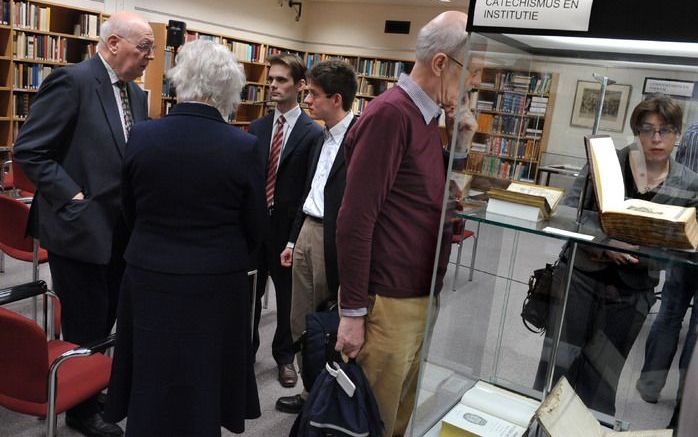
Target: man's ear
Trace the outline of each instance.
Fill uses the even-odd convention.
[[[448,58],[446,54],[440,52],[433,56],[431,64],[431,69],[435,76],[440,77],[443,73],[444,70],[448,68]]]
[[[341,95],[341,94],[338,93],[332,96],[333,102],[338,108],[343,108],[343,99]]]
[[[296,84],[296,89],[298,93],[300,93],[304,90],[306,86],[306,82],[305,79],[300,79]]]
[[[112,34],[107,37],[106,42],[106,46],[109,52],[113,55],[115,55],[118,49],[118,44],[119,46],[120,39],[117,35],[113,34]]]

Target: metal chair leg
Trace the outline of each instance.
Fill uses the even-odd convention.
[[[32,273],[32,281],[38,281],[39,277],[39,273],[38,254],[39,244],[37,239],[33,239]],[[34,296],[32,299],[32,312],[33,320],[38,322],[38,297]],[[44,324],[44,328],[46,329],[46,324]]]
[[[5,256],[4,252],[0,251],[0,273],[6,272],[5,271]]]
[[[452,292],[456,292],[456,285],[459,271],[462,252],[463,243],[463,239],[465,231],[465,227],[463,222],[460,241],[458,244],[457,260],[456,260],[454,276],[452,286]]]
[[[470,270],[469,277],[469,281],[472,281],[474,270],[478,244],[479,238],[480,226],[481,222],[478,222],[475,234],[473,236],[473,247],[471,257]]]

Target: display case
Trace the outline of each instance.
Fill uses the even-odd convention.
[[[557,5],[541,9],[530,29],[500,2],[470,1],[468,35],[458,113],[464,121],[469,110],[477,120],[479,107],[468,99],[482,92],[482,79],[475,70],[485,70],[485,75],[505,71],[531,77],[545,73],[556,79],[555,92],[550,94],[545,115],[545,148],[538,161],[537,183],[566,189],[565,197],[549,220],[524,221],[515,213],[499,215],[487,211],[488,190],[496,186],[506,189],[506,184],[474,180],[471,188],[460,183],[466,164],[460,158],[482,134],[467,133],[467,125],[456,120],[450,145],[450,159],[442,216],[445,229],[462,222],[478,238],[444,239],[441,244],[454,243],[442,290],[432,290],[431,305],[439,305],[438,316],[427,324],[417,399],[409,435],[440,435],[443,419],[480,380],[531,400],[536,406],[563,375],[602,425],[619,430],[666,429],[674,415],[687,355],[678,363],[687,334],[690,314],[677,314],[675,306],[681,294],[694,293],[691,277],[698,266],[696,251],[669,244],[676,231],[672,224],[626,215],[613,224],[607,208],[599,212],[601,180],[608,182],[619,171],[621,200],[637,197],[653,203],[638,215],[658,213],[668,203],[689,214],[682,227],[688,241],[695,242],[695,209],[698,190],[687,153],[698,153],[698,142],[692,145],[687,130],[697,122],[698,45],[689,42],[688,3],[683,1],[658,15],[650,2],[538,2],[578,8],[576,19],[556,19]],[[555,271],[547,332],[539,335],[526,329],[521,315],[532,272],[559,261]],[[610,139],[617,149],[610,160],[600,159],[588,172],[589,150],[584,138],[594,146],[594,138]],[[504,397],[500,403],[490,402],[488,415],[510,419],[512,404]],[[636,107],[647,99],[669,99],[669,112],[654,106],[632,117]],[[674,309],[672,326],[664,332],[667,306]],[[668,364],[649,364],[660,353],[669,356]],[[647,343],[651,329],[655,329],[654,346]],[[473,267],[473,276],[455,273]],[[452,205],[460,203],[463,209],[454,213]],[[614,226],[619,223],[626,228],[622,233]],[[492,18],[511,17],[509,22]],[[606,94],[600,106],[599,94]]]

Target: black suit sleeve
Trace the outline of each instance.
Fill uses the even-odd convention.
[[[28,118],[21,130],[13,149],[14,158],[54,210],[57,211],[70,202],[74,196],[83,189],[68,174],[59,162],[73,130],[79,109],[79,91],[73,76],[64,67],[56,70],[44,80],[33,104]]]
[[[257,252],[261,244],[264,219],[264,215],[266,211],[265,203],[264,182],[264,170],[258,158],[257,151],[258,145],[256,140],[254,146],[250,150],[248,156],[245,157],[248,163],[248,190],[243,207],[243,223],[251,260],[257,259]]]

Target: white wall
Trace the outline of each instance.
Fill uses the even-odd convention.
[[[456,7],[442,7],[402,6],[344,2],[331,3],[308,1],[304,2],[309,7],[307,13],[305,5],[303,11],[306,27],[305,38],[309,51],[355,55],[370,54],[380,57],[413,59],[416,36],[420,28],[439,13]],[[410,34],[404,35],[384,33],[385,20],[411,21]]]

